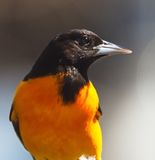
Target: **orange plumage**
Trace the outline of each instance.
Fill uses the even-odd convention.
[[[69,160],[78,159],[82,155],[96,155],[97,160],[101,159],[102,141],[101,130],[98,121],[95,116],[98,111],[98,97],[96,91],[91,82],[89,82],[85,87],[81,88],[75,102],[70,104],[64,104],[59,94],[59,80],[64,76],[60,75],[54,76],[49,76],[32,80],[25,82],[21,82],[16,92],[14,104],[13,106],[14,110],[11,117],[12,121],[16,121],[16,116],[20,121],[20,133],[23,140],[24,146],[35,156],[37,160],[43,160],[46,158],[49,160]]]

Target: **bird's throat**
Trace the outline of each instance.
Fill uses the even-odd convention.
[[[76,100],[76,96],[81,88],[85,86],[88,82],[76,68],[72,67],[69,67],[65,69],[67,70],[62,74],[64,75],[60,82],[61,83],[60,86],[60,95],[62,96],[64,103],[71,103],[75,101]]]

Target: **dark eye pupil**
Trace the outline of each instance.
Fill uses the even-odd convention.
[[[89,38],[85,36],[83,37],[82,37],[80,41],[80,45],[88,45],[90,42]]]

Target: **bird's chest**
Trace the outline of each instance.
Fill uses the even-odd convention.
[[[90,145],[90,130],[95,120],[95,116],[98,108],[98,97],[96,91],[91,82],[88,82],[87,84],[80,88],[73,101],[67,102],[62,98],[59,81],[57,77],[50,76],[42,78],[28,81],[29,82],[23,82],[19,87],[16,94],[16,100],[15,102],[17,114],[20,120],[20,128],[22,137],[26,147],[33,152],[37,152],[37,147],[39,153],[48,151],[49,149],[57,152],[65,147],[61,148],[62,145],[68,145],[69,148],[75,148],[76,151],[78,145],[83,148],[87,148],[82,146],[81,139],[86,141],[85,145]],[[74,86],[68,86],[68,94],[70,94],[71,89],[69,88]],[[38,140],[41,147],[42,147],[41,152],[39,149]],[[47,148],[50,144],[51,148]]]
[[[91,119],[92,119],[96,112],[98,108],[98,97],[96,91],[91,82],[87,82],[87,83],[83,85],[81,84],[77,84],[77,82],[74,84],[67,82],[65,82],[65,86],[61,81],[60,83],[60,77],[52,76],[47,76],[49,77],[40,78],[32,80],[30,80],[26,82],[22,82],[17,91],[16,96],[16,101],[14,102],[16,105],[17,110],[23,120],[28,120],[33,121],[34,117],[39,122],[46,120],[46,122],[60,123],[60,124],[65,123],[69,123],[69,124],[75,120],[78,121],[75,123],[83,123],[79,121]]]

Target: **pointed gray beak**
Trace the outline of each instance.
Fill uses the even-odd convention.
[[[95,56],[108,56],[120,54],[131,54],[132,52],[131,50],[124,48],[121,47],[112,43],[108,42],[104,40],[102,41],[103,43],[99,45],[94,47],[93,49],[98,51],[96,52]]]

